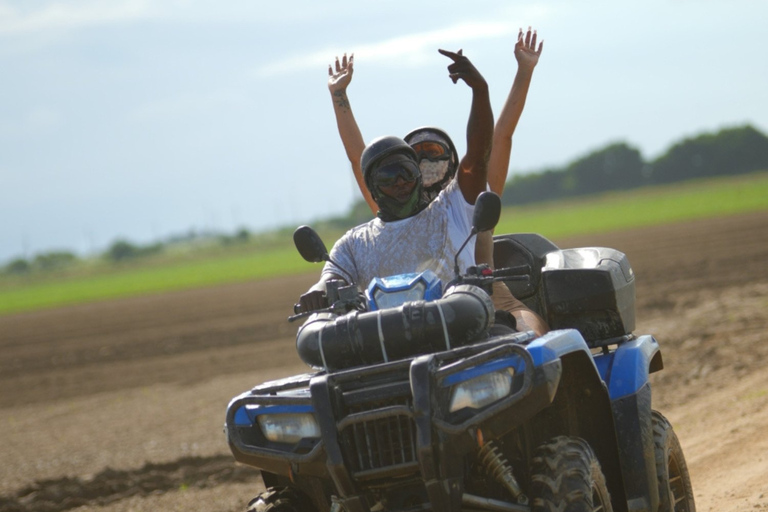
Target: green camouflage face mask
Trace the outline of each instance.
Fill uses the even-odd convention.
[[[401,203],[378,190],[376,201],[379,207],[378,217],[387,222],[404,219],[412,216],[421,211],[426,204],[421,200],[421,192],[422,188],[420,182],[413,189],[407,202]]]

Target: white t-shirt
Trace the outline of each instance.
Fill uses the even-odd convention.
[[[471,232],[474,207],[466,202],[458,185],[458,180],[454,179],[425,209],[413,217],[391,222],[384,222],[378,218],[350,230],[337,241],[329,255],[342,269],[331,263],[325,263],[323,274],[332,273],[354,281],[363,291],[373,278],[423,271],[429,269],[435,272],[445,285],[454,278],[454,256]],[[462,273],[470,266],[474,265],[475,241],[474,236],[459,256],[459,268]]]

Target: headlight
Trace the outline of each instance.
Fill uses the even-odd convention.
[[[374,299],[379,309],[385,309],[399,306],[405,303],[423,299],[426,286],[423,282],[419,282],[412,288],[405,290],[392,292],[384,290],[378,289],[374,292]]]
[[[514,375],[514,368],[507,368],[503,370],[490,372],[455,385],[453,389],[449,412],[454,412],[468,407],[470,408],[479,409],[491,404],[509,395],[512,385],[512,379]]]
[[[268,441],[294,444],[305,438],[320,438],[320,430],[313,414],[309,413],[281,413],[279,414],[262,414],[258,416],[258,422],[262,432]]]
[[[371,279],[365,293],[368,304],[369,311],[373,311],[397,307],[407,302],[412,302],[421,300],[430,301],[442,297],[442,284],[438,276],[430,270],[426,270],[420,273],[409,273]]]

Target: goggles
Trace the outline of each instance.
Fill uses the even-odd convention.
[[[420,172],[418,168],[412,161],[407,162],[396,162],[377,168],[372,177],[373,184],[377,187],[389,187],[394,186],[399,178],[408,183],[414,182],[418,179]]]
[[[437,141],[421,141],[423,142],[418,142],[412,145],[412,147],[416,153],[419,160],[426,159],[432,161],[436,161],[449,160],[451,157],[451,152],[447,145]]]

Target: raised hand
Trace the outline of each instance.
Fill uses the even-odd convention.
[[[351,81],[354,69],[354,53],[348,59],[346,53],[345,53],[340,61],[337,56],[335,60],[335,72],[333,66],[334,65],[329,65],[328,72],[329,76],[328,83],[328,87],[332,93],[340,90],[345,91]]]
[[[485,79],[483,77],[467,57],[463,55],[461,49],[455,52],[439,49],[439,53],[452,59],[453,63],[448,66],[449,76],[455,85],[461,78],[465,83],[473,89],[479,86],[487,86]]]
[[[536,48],[537,38],[537,32],[529,27],[524,36],[523,28],[520,28],[517,41],[514,50],[514,54],[520,68],[524,68],[531,70],[536,66],[543,49],[543,40],[539,44],[538,49]]]

